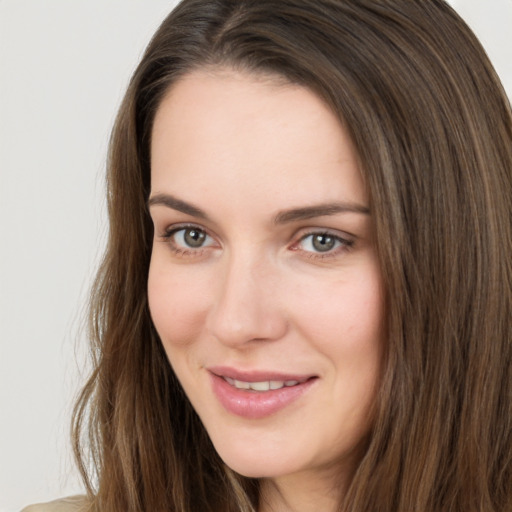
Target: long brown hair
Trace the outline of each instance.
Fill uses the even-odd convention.
[[[340,497],[340,510],[355,512],[503,512],[512,510],[512,120],[510,105],[494,71],[477,39],[457,15],[443,0],[184,0],[165,20],[150,43],[132,79],[118,115],[111,140],[107,182],[110,229],[108,248],[91,298],[91,335],[94,370],[76,405],[73,428],[75,451],[95,509],[110,512],[162,511],[201,512],[254,511],[258,506],[258,480],[238,476],[222,463],[174,376],[151,321],[147,306],[146,285],[153,233],[146,206],[150,185],[149,143],[154,115],[165,93],[183,74],[204,66],[227,66],[249,72],[276,75],[311,89],[329,104],[352,137],[369,191],[386,297],[386,356],[370,441],[345,497]]]

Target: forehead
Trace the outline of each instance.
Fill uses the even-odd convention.
[[[338,119],[321,99],[305,87],[244,73],[224,71],[220,72],[198,71],[188,74],[173,86],[163,100],[156,114],[152,135],[151,154],[152,192],[163,192],[167,189],[190,190],[191,186],[207,194],[222,193],[236,185],[237,198],[252,196],[259,191],[265,199],[296,191],[297,201],[308,202],[308,194],[317,194],[321,200],[357,199],[364,202],[366,196],[352,143]]]

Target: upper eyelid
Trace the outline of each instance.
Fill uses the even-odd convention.
[[[332,228],[316,227],[304,227],[306,228],[301,228],[290,238],[300,238],[316,234],[327,234],[336,237],[345,238],[356,238],[356,235],[348,232]],[[189,228],[196,229],[203,231],[210,236],[214,236],[209,229],[199,224],[191,222],[185,222],[168,225],[170,226],[164,228],[164,232],[175,232],[180,230]]]
[[[297,245],[308,238],[314,236],[319,235],[323,235],[331,237],[343,244],[348,246],[349,245],[353,245],[355,241],[355,238],[350,236],[343,236],[324,231],[317,231],[313,232],[307,233],[299,237],[296,241],[292,242],[292,245]]]
[[[329,236],[334,238],[337,239],[348,241],[352,241],[355,237],[351,235],[343,233],[343,234],[338,233],[334,233],[330,231],[323,230],[319,230],[317,231],[313,231],[305,233],[299,236],[299,241],[310,236],[321,235]]]
[[[192,225],[183,225],[185,226],[168,227],[164,232],[164,236],[167,237],[173,236],[181,231],[191,230],[195,230],[200,231],[206,234],[206,236],[212,239],[214,239],[214,237],[206,230],[205,229],[198,226]]]
[[[308,228],[302,228],[295,237],[300,240],[305,237],[320,234],[327,235],[344,240],[350,241],[354,241],[357,237],[355,234],[345,231],[333,228],[317,227],[310,227]]]
[[[178,231],[188,229],[196,229],[205,232],[209,236],[213,237],[209,230],[202,226],[195,223],[186,222],[180,223],[172,224],[163,229],[164,234],[167,235],[178,232]]]

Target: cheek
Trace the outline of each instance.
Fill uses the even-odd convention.
[[[378,274],[367,272],[356,276],[352,275],[349,279],[332,282],[323,285],[309,286],[304,290],[298,290],[289,296],[294,302],[295,318],[302,331],[309,333],[308,338],[316,340],[320,349],[323,348],[330,353],[352,351],[356,353],[361,351],[374,350],[376,346],[380,346],[380,340],[382,336],[383,312],[383,297]]]
[[[167,352],[174,345],[182,346],[187,345],[196,339],[206,316],[208,298],[202,279],[187,279],[187,272],[178,267],[171,271],[161,267],[157,259],[151,261],[148,279],[148,300],[151,317],[156,329]]]
[[[296,310],[296,323],[299,327],[302,335],[327,362],[325,377],[330,384],[325,397],[334,416],[351,431],[355,438],[368,428],[376,391],[379,384],[385,347],[383,332],[383,296],[378,273],[366,272],[358,276],[353,275],[348,279],[309,289],[308,300],[299,300],[300,293],[293,294]]]

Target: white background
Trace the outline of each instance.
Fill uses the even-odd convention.
[[[73,397],[83,379],[85,343],[80,331],[87,292],[102,248],[106,226],[103,202],[103,173],[108,136],[121,97],[143,49],[159,23],[177,2],[167,0],[0,0],[0,512],[15,512],[28,503],[48,500],[81,491],[81,486],[71,461],[68,438],[70,409]],[[452,0],[453,4],[481,38],[509,93],[512,97],[512,0]]]

